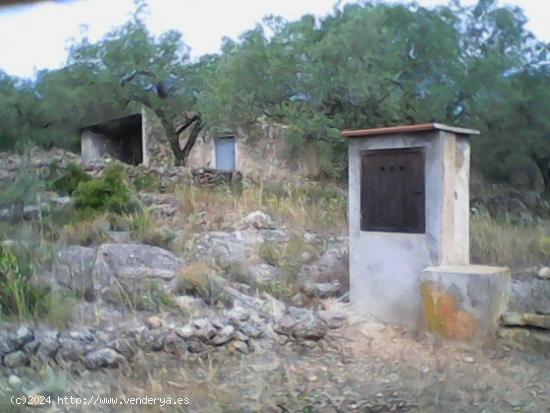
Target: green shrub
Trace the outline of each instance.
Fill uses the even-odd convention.
[[[67,166],[65,170],[61,172],[61,176],[55,178],[51,184],[52,188],[57,191],[70,195],[77,189],[78,185],[82,182],[89,182],[92,178],[89,174],[85,172],[83,168],[76,164],[71,162]],[[55,170],[56,166],[50,166],[50,176],[59,174]]]
[[[42,314],[46,309],[47,299],[50,293],[50,287],[36,283],[33,279],[33,268],[30,263],[21,260],[7,248],[0,245],[0,312],[2,315],[15,316],[22,318],[26,318],[38,314]]]
[[[138,209],[138,204],[130,187],[127,175],[122,165],[118,164],[114,164],[107,169],[102,177],[92,179],[86,182],[81,182],[73,193],[74,203],[75,207],[81,209],[89,209],[103,212],[126,213],[133,212]]]

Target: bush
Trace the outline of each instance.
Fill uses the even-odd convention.
[[[89,174],[85,172],[83,168],[76,164],[71,162],[67,166],[66,170],[61,172],[59,178],[54,176],[59,175],[57,163],[50,165],[50,179],[54,179],[51,185],[55,191],[71,195],[75,191],[80,183],[89,181],[93,178]]]
[[[138,209],[138,204],[130,187],[127,175],[122,165],[116,164],[110,166],[105,172],[104,176],[90,180],[86,182],[81,182],[73,193],[75,207],[81,209],[89,209],[103,212],[126,213],[133,212]]]

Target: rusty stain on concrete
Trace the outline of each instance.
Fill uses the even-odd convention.
[[[421,288],[425,323],[428,330],[446,337],[461,340],[467,340],[475,337],[476,327],[476,320],[471,314],[459,307],[457,298],[451,293],[438,288],[436,284],[432,282],[423,282]]]

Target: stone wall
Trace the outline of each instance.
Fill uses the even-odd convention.
[[[255,179],[287,179],[295,175],[314,178],[320,175],[319,158],[319,149],[313,140],[305,143],[303,153],[297,162],[290,161],[283,135],[286,127],[282,125],[269,126],[262,124],[260,136],[252,140],[242,129],[230,134],[226,134],[222,136],[234,136],[236,143],[236,168],[248,178]],[[204,132],[199,137],[190,155],[188,165],[193,168],[209,167],[216,168],[215,149],[215,136]]]

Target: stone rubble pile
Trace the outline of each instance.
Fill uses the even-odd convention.
[[[57,331],[42,327],[21,326],[15,330],[9,328],[0,330],[0,356],[2,364],[9,372],[22,367],[39,368],[45,364],[57,365],[76,373],[103,368],[114,368],[131,362],[138,352],[164,352],[176,356],[182,356],[186,353],[199,354],[225,347],[232,353],[246,354],[255,350],[257,343],[271,339],[280,334],[294,341],[317,341],[322,339],[330,328],[340,328],[345,322],[345,315],[335,311],[315,312],[310,310],[286,306],[272,297],[259,299],[257,307],[236,301],[232,307],[210,316],[199,316],[186,322],[179,319],[164,320],[157,316],[149,316],[140,324],[102,329],[87,328],[65,331]]]

